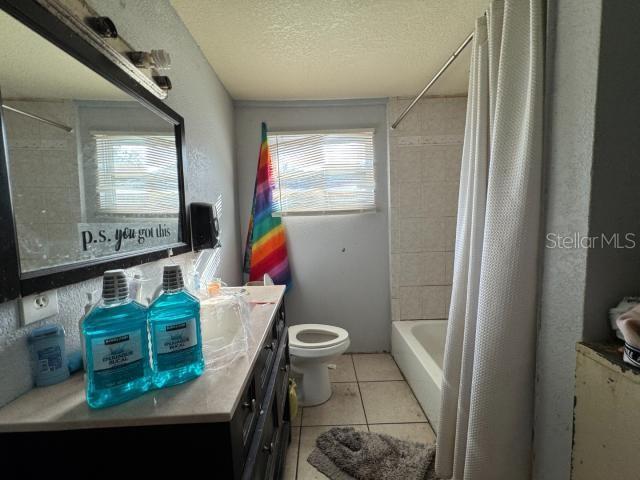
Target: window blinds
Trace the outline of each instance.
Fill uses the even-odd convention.
[[[267,136],[272,157],[272,168],[274,212],[284,214],[340,213],[375,210],[375,186],[373,140],[374,130],[351,131],[272,133]]]
[[[99,213],[133,215],[176,215],[179,211],[178,169],[174,136],[149,134],[138,135],[116,134],[95,134],[96,158],[97,169],[96,190],[97,209]]]

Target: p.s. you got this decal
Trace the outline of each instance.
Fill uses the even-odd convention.
[[[78,241],[82,251],[97,254],[103,254],[132,251],[178,242],[177,230],[177,223],[121,224],[110,223],[100,224],[78,224]]]

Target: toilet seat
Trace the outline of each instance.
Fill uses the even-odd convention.
[[[289,343],[289,351],[291,359],[291,370],[301,376],[298,391],[301,406],[312,406],[324,403],[331,397],[332,391],[329,375],[328,364],[348,349],[350,345],[349,333],[344,329],[334,326],[318,324],[304,324],[288,327]]]
[[[295,349],[312,350],[325,349],[339,345],[349,340],[349,334],[345,329],[334,326],[318,324],[302,324],[289,327],[289,345]],[[299,337],[302,333],[329,335],[334,336],[326,341],[318,342],[304,342]]]

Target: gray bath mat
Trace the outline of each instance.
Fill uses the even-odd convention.
[[[320,435],[316,440],[316,446],[309,456],[307,461],[321,472],[332,480],[435,480],[433,462],[435,454],[435,446],[399,440],[388,435],[357,431],[351,427],[335,427]]]

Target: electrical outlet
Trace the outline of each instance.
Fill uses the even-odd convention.
[[[59,310],[57,290],[53,290],[40,293],[21,298],[21,305],[23,326],[45,319],[58,314]]]

